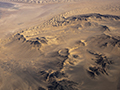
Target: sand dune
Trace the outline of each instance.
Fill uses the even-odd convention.
[[[77,2],[82,0],[6,0],[8,1],[21,2],[25,3],[29,3],[42,4],[51,3],[55,3],[68,2]]]
[[[18,11],[6,11],[9,9],[4,8],[0,9],[10,13],[3,15],[9,15],[4,17],[2,15],[0,26],[1,30],[12,31],[8,29],[10,25],[16,23],[10,29],[16,30],[12,33],[11,33],[0,40],[0,90],[120,90],[120,21],[119,4],[118,6],[119,1],[115,0],[113,4],[114,5],[110,4],[114,1],[106,1],[103,5],[101,1],[97,6],[91,6],[100,1],[85,1],[85,2],[77,0],[61,0],[61,3],[57,0],[48,0],[48,2],[59,2],[54,4],[44,4],[43,6],[34,4],[17,3],[20,2],[34,2],[36,1],[31,1],[19,1],[11,2],[17,6]],[[27,18],[23,18],[24,23],[19,23],[18,28],[16,25],[20,21],[21,17],[27,15],[31,14],[31,16]],[[81,3],[86,3],[82,6],[75,6]],[[62,10],[59,8],[63,8],[67,6],[66,10]],[[7,27],[3,29],[2,26],[7,26],[7,23],[9,26]],[[40,13],[36,12],[43,8]],[[56,12],[56,14],[49,14],[53,12]],[[16,19],[16,22],[11,22],[11,21]],[[4,33],[0,33],[0,35],[5,35]],[[62,2],[66,2],[63,6]],[[57,10],[51,10],[56,8],[57,6]],[[33,10],[36,14],[32,14]],[[7,21],[3,23],[4,20],[8,20]],[[69,8],[68,5],[73,7]],[[86,2],[92,2],[89,4]],[[28,6],[32,4],[34,6]],[[95,11],[99,9],[101,11]],[[11,16],[12,14],[11,20],[9,20]],[[42,4],[44,2],[41,0]],[[43,17],[43,19],[39,19]],[[21,29],[19,30],[19,26]],[[18,19],[15,18],[19,17]],[[15,15],[15,17],[12,16]]]

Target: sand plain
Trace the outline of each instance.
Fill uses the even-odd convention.
[[[120,0],[58,0],[25,0],[19,0],[21,1],[13,0],[1,0],[0,3],[0,90],[120,90]]]

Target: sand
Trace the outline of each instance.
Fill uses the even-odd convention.
[[[0,90],[120,90],[120,0],[58,0],[24,0],[0,0],[0,62]]]

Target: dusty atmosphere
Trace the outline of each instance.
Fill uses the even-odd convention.
[[[0,90],[120,90],[120,0],[0,0]]]

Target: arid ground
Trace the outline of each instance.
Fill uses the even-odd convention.
[[[0,90],[120,90],[120,0],[0,0]]]

